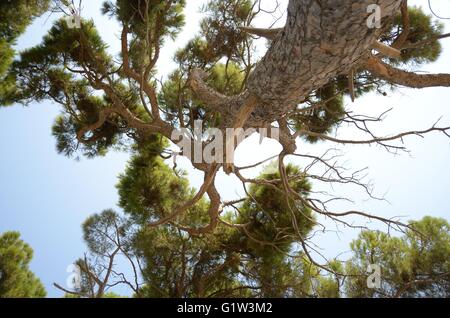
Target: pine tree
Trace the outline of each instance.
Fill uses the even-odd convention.
[[[33,251],[30,246],[21,240],[19,232],[6,232],[0,236],[0,298],[42,298],[46,296],[46,292],[40,280],[30,271],[29,266],[33,256]]]
[[[345,292],[350,297],[393,297],[397,298],[404,297],[408,298],[417,297],[428,297],[444,298],[449,297],[450,285],[450,226],[446,220],[432,217],[427,217],[417,222],[410,222],[410,227],[402,237],[391,237],[385,233],[373,231],[364,231],[351,245],[354,255],[347,265],[346,272],[350,276],[345,285]],[[381,286],[374,288],[367,288],[367,269],[370,264],[375,264],[381,267]]]
[[[21,0],[17,1],[2,1],[0,4],[0,105],[2,104],[7,105],[11,103],[10,97],[14,94],[14,78],[7,76],[7,73],[9,68],[13,62],[15,54],[14,46],[19,36],[24,33],[26,29],[34,19],[46,12],[49,8],[50,0]]]
[[[394,136],[376,137],[367,124],[381,119],[353,114],[344,105],[345,96],[356,98],[373,91],[384,93],[386,89],[401,86],[420,88],[450,85],[450,74],[422,74],[406,71],[409,66],[419,66],[436,61],[442,50],[439,40],[445,37],[443,26],[417,8],[410,8],[405,0],[380,0],[381,12],[380,28],[368,27],[370,0],[322,0],[290,0],[287,10],[287,24],[282,29],[258,29],[252,27],[259,2],[250,0],[210,1],[204,8],[205,17],[200,23],[200,32],[183,48],[173,54],[178,67],[162,83],[157,77],[160,52],[165,42],[176,37],[184,25],[184,1],[138,0],[105,1],[101,11],[121,25],[120,52],[114,57],[97,31],[94,21],[82,20],[79,27],[72,27],[64,17],[54,23],[40,45],[22,51],[12,64],[10,44],[31,20],[45,9],[45,1],[12,31],[2,34],[1,49],[7,57],[1,69],[3,74],[0,104],[20,103],[27,104],[49,99],[61,106],[61,113],[52,127],[59,152],[70,157],[82,155],[92,159],[118,147],[130,151],[132,158],[118,185],[120,203],[133,229],[129,237],[117,229],[118,214],[108,210],[88,220],[84,229],[86,235],[98,224],[117,231],[115,239],[129,238],[126,248],[117,241],[109,246],[102,236],[85,236],[91,255],[101,255],[97,243],[107,249],[106,260],[120,253],[143,260],[142,276],[145,285],[131,284],[137,297],[208,296],[338,296],[344,269],[337,263],[318,264],[311,256],[308,238],[319,215],[347,225],[344,216],[367,217],[403,228],[409,227],[399,222],[355,211],[341,213],[332,211],[326,205],[334,199],[324,200],[313,196],[310,180],[332,184],[353,184],[364,188],[371,195],[369,187],[334,163],[334,157],[304,154],[297,147],[297,142],[314,143],[325,141],[340,144],[376,144],[390,151],[403,150],[402,138],[436,131],[447,134],[449,129],[435,126],[423,131],[405,132]],[[224,132],[229,128],[267,129],[267,138],[277,138],[283,149],[275,162],[275,169],[264,170],[259,178],[249,179],[244,176],[245,167],[237,167],[232,162],[196,162],[191,154],[170,150],[170,143],[178,143],[172,132],[183,129],[193,133],[198,120],[203,122],[203,133],[212,128]],[[83,272],[83,288],[76,294],[91,297],[104,297],[109,279],[96,272],[91,258],[81,258],[78,263]],[[237,202],[224,202],[214,182],[220,169],[237,177],[246,189],[246,196]],[[176,161],[180,155],[188,157],[196,169],[204,173],[204,185],[192,190],[184,173],[167,165],[169,159]],[[367,140],[341,140],[332,134],[343,124],[349,124],[368,136]],[[260,60],[255,54],[255,36],[267,37],[268,50]],[[286,164],[291,155],[312,161],[303,167]],[[200,149],[207,149],[214,140],[203,138]],[[68,2],[60,1],[66,12],[75,12]],[[226,146],[235,140],[224,136]]]

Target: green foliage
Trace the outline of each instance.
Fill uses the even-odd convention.
[[[111,58],[106,52],[106,45],[101,39],[92,22],[83,20],[82,29],[70,28],[64,18],[56,22],[44,39],[42,44],[21,52],[20,59],[14,63],[10,75],[16,78],[18,89],[17,102],[41,101],[45,99],[51,99],[59,103],[70,102],[65,100],[66,94],[78,96],[83,95],[87,96],[92,90],[86,80],[77,80],[75,74],[67,70],[67,66],[71,68],[85,67],[93,72],[104,74],[112,69]],[[89,49],[82,49],[82,43],[88,43]]]
[[[127,242],[127,234],[130,230],[131,226],[130,222],[120,217],[117,213],[112,210],[106,210],[99,214],[93,215],[86,220],[82,225],[84,240],[88,247],[90,252],[100,255],[105,255],[113,252],[116,246],[111,238],[119,238],[124,249],[129,248],[129,242]]]
[[[270,167],[260,176],[261,180],[269,180],[278,191],[266,185],[254,186],[249,191],[249,198],[241,206],[237,218],[229,213],[223,217],[233,223],[246,224],[245,230],[220,226],[212,233],[197,237],[191,237],[172,225],[155,228],[148,228],[147,224],[169,213],[177,203],[187,199],[189,195],[187,180],[177,177],[157,155],[162,149],[161,141],[156,136],[147,144],[141,145],[138,154],[134,156],[118,186],[121,205],[134,221],[142,227],[134,237],[134,246],[144,266],[142,274],[146,285],[136,297],[248,297],[256,295],[249,286],[260,286],[256,290],[260,295],[268,297],[287,297],[297,295],[305,296],[312,292],[311,277],[307,276],[315,267],[305,262],[303,256],[299,256],[299,261],[294,261],[286,255],[292,250],[294,243],[298,241],[298,234],[292,230],[293,213],[301,235],[306,237],[314,223],[312,212],[292,200],[287,201],[281,192],[282,186],[279,174]],[[310,184],[298,176],[301,171],[296,167],[289,165],[286,170],[289,178],[298,177],[289,186],[300,195],[306,197],[310,189]],[[202,224],[207,213],[208,203],[201,201],[180,219],[188,220],[190,224]],[[332,287],[323,285],[323,293]],[[314,275],[319,279],[319,272],[316,268]]]
[[[259,176],[259,180],[265,180],[272,182],[272,186],[264,184],[252,185],[249,190],[249,196],[240,209],[239,215],[236,223],[243,224],[251,223],[246,227],[249,235],[256,240],[253,242],[248,242],[249,246],[247,246],[249,253],[254,253],[263,257],[272,255],[280,251],[289,252],[292,243],[298,240],[298,236],[305,237],[310,231],[315,223],[314,218],[310,209],[303,206],[301,202],[286,197],[278,168],[275,163],[267,167],[265,171]],[[302,197],[306,199],[311,190],[311,186],[308,181],[301,177],[301,169],[289,164],[286,168],[287,176],[291,179],[290,184],[291,189]],[[262,244],[257,241],[266,242],[271,242],[276,248]],[[299,233],[295,230],[295,226],[299,229]]]
[[[16,102],[27,103],[50,99],[63,106],[63,112],[55,121],[53,128],[53,134],[57,141],[57,151],[67,156],[72,156],[79,152],[89,158],[105,155],[108,149],[122,146],[126,143],[122,136],[135,136],[134,132],[128,128],[124,120],[115,114],[110,115],[104,124],[90,132],[90,136],[81,136],[81,141],[78,134],[83,128],[94,124],[99,120],[101,111],[109,107],[113,103],[111,99],[97,94],[89,81],[68,70],[84,68],[96,74],[107,74],[113,70],[112,59],[106,51],[107,46],[101,39],[92,21],[83,21],[81,29],[72,29],[67,26],[67,22],[63,19],[56,22],[44,39],[42,44],[22,52],[19,60],[15,62],[8,76],[15,79],[17,87],[15,94],[11,99]],[[135,87],[129,87],[115,80],[112,84],[116,93],[133,113],[137,117],[143,120],[147,120],[148,116],[140,102],[139,94]],[[81,49],[83,43],[88,43],[88,49]]]
[[[75,261],[76,271],[79,276],[74,290],[68,290],[58,287],[67,293],[64,297],[73,298],[120,298],[120,296],[112,292],[110,288],[119,284],[117,281],[122,282],[124,278],[117,268],[118,259],[121,257],[131,262],[134,256],[133,240],[133,224],[126,218],[111,210],[105,210],[100,213],[93,215],[86,220],[82,226],[84,242],[86,243],[89,253],[85,253],[84,257]]]
[[[420,8],[416,7],[409,7],[410,30],[406,42],[409,45],[413,45],[422,41],[432,39],[442,34],[444,30],[444,26],[442,22],[433,20],[433,16],[425,14]],[[416,65],[419,65],[436,61],[441,54],[442,50],[442,46],[439,41],[435,40],[423,46],[417,48],[403,49],[402,54],[401,63],[412,63]],[[389,33],[385,34],[381,39],[388,43],[403,30],[402,25],[402,20],[401,15],[398,14]],[[396,63],[396,60],[390,60],[391,63]]]
[[[240,208],[236,223],[241,224],[247,224],[244,231],[235,234],[232,240],[236,240],[235,244],[240,245],[242,252],[250,257],[246,265],[249,278],[254,279],[261,287],[262,297],[286,297],[289,290],[298,285],[305,286],[300,273],[305,270],[305,262],[297,263],[285,255],[292,251],[293,244],[306,237],[315,223],[312,211],[304,207],[301,202],[286,197],[283,191],[283,186],[276,161],[265,169],[258,179],[270,182],[270,186],[263,183],[250,186],[247,199]],[[300,196],[306,199],[311,189],[311,185],[302,177],[300,169],[292,165],[288,165],[285,169],[290,182],[290,188]],[[301,291],[307,293],[311,289],[307,288]]]
[[[27,26],[31,23],[33,19],[40,16],[47,10],[51,0],[16,0],[14,1],[2,1],[0,4],[0,38],[5,39],[11,42],[15,40],[19,36],[24,33]]]
[[[114,2],[108,1],[104,2],[102,12],[111,17],[115,17],[122,24],[128,27],[129,31],[133,36],[131,43],[131,49],[129,53],[133,69],[142,70],[150,62],[153,55],[159,55],[159,46],[164,45],[164,41],[167,37],[174,39],[185,24],[185,18],[183,12],[185,5],[185,0],[168,1],[158,0],[143,1],[137,0],[118,0]]]
[[[134,155],[132,157],[124,174],[120,175],[118,187],[120,198],[120,206],[140,224],[151,221],[169,215],[180,202],[185,202],[192,193],[188,186],[188,181],[184,178],[178,178],[173,171],[164,162],[163,158],[160,156],[167,142],[159,136],[154,135],[138,145]]]
[[[190,40],[186,46],[182,49],[178,50],[175,55],[175,61],[180,64],[181,67],[186,68],[194,67],[198,68],[202,68],[213,63],[217,60],[217,56],[215,56],[208,46],[209,45],[204,38],[200,36],[196,36],[194,39]]]
[[[209,54],[218,58],[225,57],[232,59],[238,59],[237,53],[242,46],[248,36],[238,28],[244,25],[253,8],[253,2],[249,0],[232,0],[230,1],[210,1],[205,7],[203,11],[209,14],[201,23],[201,32],[208,44]]]
[[[13,103],[11,94],[14,94],[15,88],[15,83],[14,78],[6,76],[9,68],[13,62],[15,52],[13,47],[16,43],[17,38],[24,33],[28,25],[30,25],[34,19],[46,12],[50,4],[50,0],[18,0],[16,1],[2,1],[0,4],[0,105],[9,105]]]
[[[144,283],[134,297],[155,297],[159,298],[182,297],[315,297],[336,298],[344,295],[348,297],[392,297],[398,294],[403,297],[448,297],[450,248],[449,225],[445,220],[428,217],[418,222],[410,222],[410,228],[403,237],[392,237],[385,233],[374,231],[365,231],[351,245],[354,257],[344,265],[338,261],[333,261],[326,265],[331,272],[327,273],[310,261],[298,247],[300,239],[292,224],[294,215],[301,237],[307,238],[315,223],[312,212],[297,202],[289,201],[279,191],[282,187],[275,163],[268,166],[258,179],[268,181],[249,188],[247,200],[238,207],[239,213],[226,212],[221,216],[227,222],[244,225],[241,227],[229,227],[222,224],[211,233],[192,237],[172,224],[154,228],[148,227],[148,222],[159,218],[172,210],[176,204],[168,193],[173,190],[167,185],[178,183],[181,188],[189,189],[186,179],[175,177],[175,173],[166,166],[159,156],[165,145],[164,141],[155,136],[139,147],[132,162],[121,179],[119,186],[122,205],[132,218],[120,224],[134,225],[136,231],[124,231],[124,241],[129,242],[129,249],[140,261],[142,270],[140,274]],[[98,253],[110,253],[111,249],[102,236],[91,238],[87,225],[110,224],[118,215],[112,211],[106,211],[99,216],[91,217],[85,224],[85,238],[91,251]],[[289,164],[286,168],[292,189],[306,199],[311,189],[310,184],[299,176],[300,170]],[[379,264],[382,269],[382,289],[368,289],[366,268],[370,264]],[[199,202],[180,222],[189,218],[190,224],[202,224],[207,211],[208,202]],[[158,163],[158,169],[145,169],[142,175],[137,174],[136,165],[150,163],[149,168]],[[158,192],[152,183],[162,184],[164,192]],[[175,197],[182,196],[180,191]],[[342,275],[348,275],[344,281]],[[104,230],[97,233],[108,233]]]
[[[174,124],[179,124],[176,119],[180,112],[186,114],[185,118],[187,122],[192,122],[196,120],[202,120],[204,129],[218,126],[220,122],[219,114],[206,113],[207,106],[197,99],[193,95],[186,85],[186,77],[179,69],[170,75],[168,80],[164,82],[163,88],[159,98],[161,105],[167,113],[167,119]],[[244,75],[238,63],[229,62],[225,64],[221,63],[217,63],[212,66],[211,70],[206,82],[210,86],[223,95],[235,95],[240,93],[244,86]]]
[[[103,155],[112,148],[131,145],[132,157],[117,186],[125,218],[110,209],[87,219],[83,226],[84,239],[93,258],[77,260],[83,274],[80,295],[90,297],[117,297],[105,292],[105,286],[92,279],[92,275],[100,279],[105,260],[119,251],[135,256],[141,261],[144,286],[134,292],[137,297],[340,297],[342,282],[336,273],[351,274],[346,282],[344,294],[353,297],[394,295],[401,290],[403,296],[448,296],[449,249],[448,222],[430,218],[411,224],[417,231],[410,230],[400,239],[382,233],[366,231],[352,245],[354,256],[345,268],[337,261],[327,264],[335,273],[324,274],[322,268],[312,262],[301,248],[316,223],[313,212],[298,200],[286,197],[279,171],[270,165],[258,178],[260,182],[249,187],[246,198],[232,210],[227,209],[220,215],[224,221],[213,232],[196,237],[190,236],[174,225],[187,224],[193,228],[207,225],[209,202],[203,199],[169,224],[151,229],[148,224],[170,215],[195,194],[183,172],[171,169],[163,159],[168,142],[160,135],[142,136],[115,112],[97,126],[104,111],[119,104],[145,124],[152,120],[144,105],[151,98],[140,89],[141,82],[132,77],[107,51],[108,46],[101,38],[93,21],[82,20],[80,29],[70,28],[64,19],[56,21],[41,44],[23,51],[14,62],[14,42],[32,20],[48,8],[49,1],[3,1],[0,6],[0,104],[31,103],[50,100],[63,106],[61,114],[55,121],[52,132],[56,139],[58,152],[71,157],[79,153],[89,158]],[[165,1],[116,0],[104,2],[103,13],[118,20],[125,32],[132,73],[144,76],[147,85],[155,89],[163,120],[177,127],[192,125],[195,120],[203,120],[205,129],[222,125],[220,114],[212,112],[190,90],[187,81],[194,67],[206,72],[206,83],[218,93],[229,96],[240,94],[253,67],[254,46],[251,38],[239,26],[249,25],[253,17],[253,0],[210,1],[203,9],[206,17],[200,22],[201,32],[175,54],[176,70],[160,86],[150,77],[157,72],[156,63],[164,42],[177,36],[184,24],[185,0]],[[306,130],[320,134],[330,134],[345,116],[344,97],[348,92],[348,75],[341,75],[313,91],[295,113],[287,118],[290,126],[297,130]],[[44,297],[46,292],[27,267],[32,255],[31,250],[14,232],[0,236],[0,296],[11,297],[21,296]],[[417,8],[410,8],[411,31],[406,44],[413,45],[441,34],[444,28]],[[426,47],[405,49],[401,61],[385,60],[392,64],[422,64],[435,61],[442,51],[438,41],[431,41]],[[290,188],[301,198],[307,198],[312,188],[298,167],[289,164],[286,168]],[[363,71],[355,70],[356,97],[381,88],[386,84]],[[385,283],[381,291],[367,289],[365,270],[369,264],[381,264]],[[391,44],[402,30],[401,18],[397,17],[382,37],[383,42]],[[109,87],[108,96],[99,94],[104,84]],[[310,137],[306,141],[313,143],[321,139]],[[227,222],[241,225],[232,228]],[[89,132],[84,133],[86,127],[93,127]]]
[[[30,246],[21,240],[19,232],[6,232],[0,236],[0,298],[42,298],[46,296],[46,292],[41,282],[28,268],[33,256],[33,251]]]
[[[14,56],[14,51],[11,47],[7,40],[2,38],[1,40],[0,38],[0,52],[2,59],[0,66],[0,75],[1,75],[5,74],[9,67],[12,63]]]
[[[57,142],[56,147],[58,152],[70,157],[80,150],[80,143],[76,136],[79,131],[86,125],[94,124],[99,118],[99,113],[106,105],[105,101],[97,97],[86,97],[77,102],[77,107],[79,112],[75,119],[69,115],[63,114],[57,117],[52,128],[52,133]],[[83,143],[81,149],[83,155],[89,158],[105,155],[108,149],[115,146],[120,143],[119,136],[119,125],[117,124],[118,118],[116,118],[116,122],[110,120],[99,128],[94,130],[90,135],[88,143]]]
[[[345,114],[344,104],[343,91],[339,86],[339,79],[336,79],[314,92],[309,101],[311,105],[310,110],[303,110],[297,115],[292,116],[291,118],[297,130],[305,129],[312,132],[326,135],[332,132],[333,128],[338,124]],[[307,140],[311,143],[318,142],[319,138],[308,135]]]
[[[0,40],[0,52],[4,52],[0,70],[4,78],[0,87],[0,104],[11,104],[17,102],[26,103],[50,99],[64,106],[63,112],[54,124],[53,133],[57,140],[57,148],[60,153],[70,156],[80,153],[88,157],[103,155],[112,147],[123,146],[125,142],[122,137],[141,138],[135,132],[127,128],[127,124],[114,115],[93,132],[86,142],[80,142],[77,133],[97,120],[99,112],[104,108],[111,106],[111,101],[103,97],[92,98],[97,84],[82,78],[76,71],[85,70],[99,80],[111,76],[111,85],[127,107],[140,119],[149,121],[142,102],[138,85],[129,80],[122,70],[114,66],[113,58],[106,51],[107,47],[98,34],[93,21],[82,21],[80,29],[70,29],[64,19],[56,22],[40,45],[22,52],[19,59],[10,67],[13,54],[10,44],[11,38],[16,38],[33,19],[43,13],[48,5],[48,1],[20,1],[16,6],[9,2],[2,3],[2,21],[14,20],[12,24],[3,22],[0,26],[3,36]],[[174,125],[192,125],[194,120],[203,120],[205,129],[222,124],[220,114],[207,112],[207,106],[198,101],[188,88],[187,79],[193,68],[202,68],[208,75],[206,83],[224,95],[237,95],[245,89],[246,81],[253,64],[254,45],[251,38],[239,28],[253,20],[253,2],[248,0],[218,1],[214,0],[207,3],[204,7],[205,18],[200,21],[201,32],[189,42],[186,47],[175,53],[175,60],[179,66],[162,85],[157,95],[166,120]],[[175,37],[184,25],[184,0],[168,2],[159,0],[144,1],[132,0],[105,1],[102,10],[104,14],[115,18],[127,29],[129,53],[132,68],[136,73],[156,74],[156,62],[165,39]],[[348,76],[341,75],[311,93],[300,107],[299,111],[288,118],[294,129],[304,129],[320,134],[329,134],[341,123],[345,113],[343,98],[348,91]],[[433,20],[418,8],[409,8],[411,29],[406,44],[413,45],[426,39],[431,39],[443,32],[442,24]],[[408,48],[403,51],[402,63],[422,64],[435,61],[441,53],[441,47],[438,41],[431,41],[428,45],[418,48]],[[361,71],[355,70],[356,97],[374,90],[380,91],[384,83]],[[391,44],[402,30],[401,17],[397,16],[383,36],[381,41]],[[13,19],[13,12],[22,11],[31,15],[22,14],[19,19]],[[307,142],[317,142],[320,138],[308,137]],[[89,111],[82,105],[89,105]],[[399,62],[388,60],[394,64]]]
[[[216,64],[212,69],[209,81],[210,86],[215,88],[219,93],[230,96],[239,94],[242,90],[244,79],[244,75],[241,68],[238,64],[233,62],[229,62],[228,64],[224,64],[220,63]]]
[[[180,30],[184,25],[185,19],[183,12],[185,5],[185,0],[180,0],[172,1],[172,4],[165,1],[157,0],[144,1],[134,0],[116,0],[115,4],[111,1],[104,2],[102,12],[108,16],[115,17],[121,22],[125,24],[129,24],[131,32],[141,39],[145,39],[147,32],[157,29],[158,35],[161,39],[165,36],[175,37]]]
[[[168,112],[167,118],[175,124],[179,124],[179,115],[183,113],[184,120],[190,124],[197,120],[204,120],[204,129],[219,126],[221,122],[220,115],[205,111],[208,107],[193,96],[186,83],[191,70],[195,68],[203,69],[208,73],[207,84],[224,95],[235,95],[240,93],[245,87],[246,76],[244,70],[249,70],[249,65],[244,65],[248,62],[246,59],[248,50],[253,50],[252,42],[239,27],[245,24],[252,12],[252,1],[246,0],[235,0],[231,1],[210,1],[202,10],[207,16],[200,21],[201,29],[199,35],[192,39],[184,48],[177,51],[175,55],[175,61],[180,67],[169,76],[168,80],[164,83],[160,98],[164,110]]]
[[[136,247],[145,264],[143,275],[146,284],[140,297],[155,297],[159,298],[176,297],[205,297],[220,290],[226,290],[238,283],[235,279],[236,274],[232,273],[232,269],[236,270],[237,260],[235,254],[226,252],[215,235],[208,235],[203,238],[190,238],[174,227],[166,227],[155,229],[144,229],[136,236]],[[235,293],[236,297],[241,294]]]
[[[387,234],[379,232],[368,231],[362,232],[358,239],[350,245],[355,257],[347,264],[346,273],[353,276],[346,283],[346,294],[350,297],[449,297],[450,283],[450,226],[446,220],[429,217],[417,222],[410,222],[411,228],[401,237],[391,237]],[[366,282],[367,276],[366,271],[370,263],[380,265],[382,272],[382,284],[381,289],[369,289]]]

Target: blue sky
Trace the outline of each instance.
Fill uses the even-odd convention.
[[[25,107],[17,106],[0,109],[0,148],[2,152],[0,170],[0,233],[9,230],[20,231],[24,240],[32,246],[35,252],[31,268],[42,280],[46,286],[49,296],[56,297],[62,295],[50,285],[54,282],[64,284],[67,277],[66,268],[85,251],[80,225],[90,215],[108,208],[116,208],[118,198],[115,186],[118,174],[124,170],[128,155],[124,153],[111,152],[104,158],[76,161],[57,155],[55,148],[55,141],[51,135],[51,126],[59,111],[57,106],[48,102]],[[354,199],[358,208],[385,216],[401,215],[408,219],[418,219],[425,215],[439,216],[449,219],[448,199],[450,174],[450,140],[437,134],[432,134],[423,139],[413,137],[406,139],[406,144],[411,151],[410,155],[393,156],[376,147],[345,147],[347,165],[354,169],[369,167],[369,177],[375,184],[377,193],[386,196],[390,203],[368,201],[358,189],[344,188],[335,190]],[[400,89],[386,97],[371,95],[363,97],[353,104],[347,101],[349,108],[372,115],[394,106],[393,114],[377,129],[379,133],[391,134],[406,130],[427,128],[443,115],[442,124],[450,127],[450,90],[443,87],[423,90]],[[161,54],[159,70],[162,75],[167,74],[174,67],[171,61],[174,49],[180,47],[196,33],[200,16],[197,8],[206,1],[188,1],[187,16],[187,26],[176,42],[168,43]],[[84,1],[83,16],[94,18],[101,34],[110,45],[111,52],[117,52],[119,30],[115,24],[98,14],[102,0]],[[255,162],[275,154],[278,146],[266,140],[260,147],[255,139],[249,139],[238,149],[237,164],[245,164]],[[347,249],[349,241],[358,234],[353,231],[343,230],[341,234],[329,233],[316,239],[328,257],[332,257]],[[19,41],[18,48],[25,48],[39,43],[54,18],[45,16],[34,23]],[[242,189],[234,178],[221,175],[217,183],[226,200],[242,195]],[[443,40],[444,48],[443,57],[437,62],[422,69],[431,72],[450,72],[450,40]],[[182,160],[180,164],[191,172],[191,182],[198,187],[201,181],[201,175],[191,170],[187,162]],[[313,147],[300,145],[303,152],[320,153],[327,148],[328,144],[320,144]],[[450,11],[450,2],[436,0],[436,10],[442,13]],[[343,128],[338,136],[353,136],[354,132]],[[335,209],[346,209],[349,205],[339,204]],[[269,24],[269,20],[260,19],[261,26]],[[423,4],[426,2],[415,0],[412,4]],[[446,23],[446,32],[450,32],[450,24]],[[250,173],[255,175],[260,171],[256,170]]]

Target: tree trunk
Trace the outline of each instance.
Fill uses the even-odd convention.
[[[332,78],[340,74],[349,73],[350,70],[362,65],[369,59],[372,45],[379,35],[382,29],[369,28],[367,21],[373,12],[368,12],[369,6],[375,4],[380,5],[382,21],[385,22],[399,11],[402,0],[289,0],[287,22],[283,31],[276,37],[264,58],[260,61],[251,75],[248,82],[248,89],[249,93],[259,98],[259,104],[249,118],[247,124],[251,126],[262,122],[266,123],[275,121],[283,117],[305,99],[311,91],[324,85]]]

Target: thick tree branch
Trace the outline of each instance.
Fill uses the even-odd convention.
[[[210,223],[206,226],[202,228],[191,228],[183,226],[178,226],[178,228],[188,233],[193,236],[199,236],[203,234],[207,234],[212,233],[217,226],[219,222],[219,217],[221,209],[221,198],[214,184],[211,184],[207,192],[208,196],[210,200],[210,205],[208,210],[208,214],[210,219]]]
[[[200,69],[194,69],[191,73],[187,83],[201,101],[205,104],[208,109],[221,112],[223,109],[227,99],[227,96],[221,94],[206,84],[205,81],[208,75],[204,71]]]
[[[411,49],[424,47],[426,45],[442,39],[448,38],[450,37],[450,33],[447,33],[431,37],[422,41],[415,43],[407,43],[403,45],[402,49]]]
[[[374,49],[385,56],[397,59],[401,57],[401,51],[393,47],[387,45],[383,43],[376,41],[374,41],[374,43],[372,47]]]
[[[408,1],[407,0],[403,0],[402,7],[401,5],[402,25],[402,31],[392,44],[392,48],[397,49],[401,49],[406,41],[410,33],[410,19],[409,14]]]
[[[391,83],[413,88],[442,87],[450,87],[450,74],[419,74],[402,70],[387,64],[376,58],[370,58],[364,67],[378,78],[385,80]]]
[[[247,83],[248,90],[252,95],[257,96],[261,102],[249,119],[248,123],[259,122],[273,122],[285,116],[297,106],[312,91],[325,85],[330,79],[338,75],[348,73],[349,69],[355,68],[367,61],[374,43],[378,38],[383,29],[369,28],[367,22],[370,15],[367,11],[368,6],[373,4],[373,0],[325,0],[321,1],[309,0],[289,0],[287,23],[283,31],[275,39],[263,59],[259,62],[250,76]],[[402,0],[379,0],[377,4],[381,6],[382,21],[383,25],[399,10]]]
[[[282,32],[284,28],[269,29],[259,28],[244,27],[240,27],[241,30],[252,35],[260,36],[270,40],[275,40],[278,35]],[[394,47],[389,46],[378,41],[374,41],[372,48],[376,50],[386,56],[394,58],[401,58],[401,52]],[[401,34],[408,34],[405,32]]]

